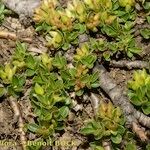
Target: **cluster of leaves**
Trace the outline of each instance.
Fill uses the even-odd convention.
[[[149,115],[150,113],[150,76],[146,71],[146,70],[142,69],[144,70],[135,71],[133,75],[133,80],[132,80],[128,82],[129,94],[128,94],[132,103],[140,109],[147,115]]]
[[[118,150],[122,149],[127,150],[137,150],[138,148],[137,146],[138,144],[136,140],[136,137],[134,133],[129,131],[125,126],[125,119],[120,108],[118,107],[114,107],[111,102],[105,103],[107,102],[102,101],[97,111],[97,113],[94,119],[86,120],[85,122],[85,126],[79,131],[84,135],[92,135],[93,138],[90,144],[91,148],[94,150],[103,150],[106,148],[104,147],[103,146],[103,142],[106,141],[110,144],[109,146],[114,150]],[[148,150],[150,149],[150,145],[149,144],[142,147],[146,150]]]
[[[144,38],[145,39],[150,39],[150,29],[146,28],[144,29],[142,29],[140,30],[141,34]]]
[[[119,21],[114,21],[112,25],[111,26],[107,26],[103,27],[102,32],[104,32],[111,37],[115,38],[115,40],[110,42],[107,42],[105,47],[108,47],[107,54],[107,56],[108,58],[115,53],[120,52],[123,54],[127,54],[127,55],[130,59],[133,55],[134,54],[139,54],[141,51],[141,49],[137,46],[133,35],[132,34],[132,28],[134,24],[132,22],[128,21],[126,22],[124,26],[122,26],[117,22]],[[108,51],[109,50],[111,51]]]
[[[38,118],[38,123],[34,124],[30,124],[28,125],[28,129],[33,132],[43,136],[44,137],[52,136],[55,132],[57,130],[62,130],[64,127],[64,122],[69,112],[69,106],[71,102],[69,96],[68,96],[66,91],[62,80],[60,79],[58,74],[54,72],[50,72],[52,65],[52,58],[49,58],[47,54],[43,54],[40,59],[40,62],[35,59],[34,60],[32,56],[30,59],[32,59],[37,66],[35,68],[31,68],[29,69],[34,69],[30,72],[34,71],[33,84],[33,88],[30,94],[30,98],[33,103],[34,108],[34,112]]]
[[[101,33],[111,38],[111,41],[105,41],[105,47],[99,46],[97,43],[96,45],[101,52],[105,51],[103,55],[106,60],[109,60],[112,55],[118,52],[122,52],[128,56],[128,57],[132,57],[134,53],[139,54],[140,50],[136,45],[134,38],[132,28],[134,26],[133,21],[137,15],[132,7],[135,3],[134,0],[129,0],[125,1],[121,0],[120,1],[114,0],[83,0],[85,1],[77,0],[73,0],[67,3],[67,7],[65,8],[61,7],[57,0],[44,0],[41,6],[37,8],[35,12],[34,19],[37,24],[37,31],[42,30],[46,30],[46,38],[48,42],[48,46],[55,49],[61,48],[65,50],[69,49],[73,45],[79,45],[79,35],[85,33],[90,36],[90,32]],[[95,43],[100,40],[94,38]],[[96,46],[93,47],[93,51]]]
[[[119,24],[117,20],[113,22],[111,26],[107,26],[103,27],[102,32],[104,32],[105,33],[116,40],[109,42],[101,38],[97,39],[91,38],[89,44],[91,48],[98,52],[103,52],[103,56],[105,59],[105,60],[109,61],[114,54],[120,53],[124,55],[126,55],[130,58],[135,54],[137,54],[141,52],[141,49],[137,47],[135,40],[132,34],[131,35],[132,31],[131,29],[133,25],[133,23],[131,22],[126,22],[124,27]]]
[[[101,103],[98,110],[97,115],[96,114],[95,119],[91,120],[86,124],[84,128],[81,129],[81,133],[85,135],[94,135],[95,140],[101,142],[105,139],[111,139],[111,141],[115,144],[120,144],[122,140],[122,136],[124,135],[125,131],[124,125],[125,121],[121,111],[119,107],[114,107],[111,102],[105,103],[107,102],[101,102]],[[95,150],[97,146],[93,143],[92,146],[96,147],[95,148]],[[98,146],[101,147],[102,149],[102,146]]]
[[[111,23],[114,19],[115,17],[110,15],[108,12],[112,8],[112,4],[111,0],[107,1],[105,0],[101,1],[99,0],[95,0],[94,2],[91,0],[86,0],[82,1],[78,0],[74,0],[70,2],[68,2],[67,7],[68,8],[62,8],[58,2],[57,0],[44,0],[42,6],[41,4],[40,8],[36,9],[34,19],[35,21],[40,23],[43,22],[47,23],[51,28],[52,30],[61,29],[59,30],[64,31],[68,30],[71,31],[75,29],[75,28],[78,23],[82,24],[83,23],[89,29],[94,30],[92,31],[97,31],[97,29],[96,27],[100,24],[100,20],[102,22],[107,22]],[[104,15],[105,15],[105,17],[101,17]]]
[[[148,1],[144,1],[143,6],[143,7],[145,11],[145,15],[144,13],[145,19],[149,25],[150,23],[150,2]],[[140,32],[144,39],[148,40],[149,38],[150,40],[150,28],[143,28],[145,29],[141,29]]]
[[[72,67],[68,66],[67,63],[66,58],[58,53],[54,57],[50,57],[48,54],[44,53],[39,56],[34,56],[27,52],[27,48],[25,44],[21,43],[17,43],[16,49],[14,54],[13,54],[11,62],[4,65],[0,67],[0,78],[2,85],[0,88],[0,95],[1,97],[5,95],[12,96],[19,98],[23,92],[26,87],[26,81],[30,80],[32,84],[32,89],[30,93],[30,98],[34,108],[34,113],[36,114],[38,123],[33,124],[29,124],[28,127],[29,130],[38,134],[44,137],[51,136],[58,130],[62,130],[64,127],[64,123],[65,119],[68,115],[69,111],[69,107],[71,106],[71,100],[69,96],[69,92],[76,92],[76,95],[81,96],[83,93],[85,88],[90,88],[88,89],[94,88],[99,86],[98,77],[98,73],[90,73],[90,68],[92,68],[94,63],[96,59],[95,56],[90,57],[90,51],[88,51],[83,57],[82,53],[77,53],[76,58],[73,63]],[[81,47],[82,51],[84,46]]]
[[[9,10],[5,8],[4,4],[2,4],[1,0],[0,2],[0,25],[2,23],[5,17],[5,15],[9,14],[11,12]]]
[[[23,91],[26,80],[26,76],[21,72],[20,73],[20,68],[24,67],[25,66],[25,62],[24,62],[20,59],[20,63],[18,60],[17,62],[17,56],[19,59],[19,55],[20,53],[20,58],[23,58],[25,53],[25,49],[26,49],[25,45],[23,43],[22,45],[18,43],[17,45],[16,52],[18,52],[18,57],[17,55],[16,59],[14,54],[14,60],[13,58],[12,62],[8,62],[3,66],[2,64],[0,67],[0,80],[3,85],[1,89],[0,94],[1,97],[7,94],[9,96],[11,95],[15,97],[19,97],[21,92]]]
[[[77,95],[82,95],[84,91],[84,87],[86,86],[90,88],[94,86],[91,85],[94,84],[97,80],[98,79],[97,74],[88,74],[88,69],[86,69],[86,66],[80,65],[75,66],[77,67],[68,68],[66,58],[58,54],[56,54],[54,58],[50,58],[45,54],[44,53],[41,57],[42,59],[43,67],[38,70],[33,80],[35,85],[33,90],[31,93],[31,98],[34,103],[36,107],[35,112],[39,118],[38,118],[40,123],[39,123],[41,127],[32,124],[29,127],[30,130],[41,134],[52,135],[54,134],[55,130],[59,130],[63,129],[63,124],[62,124],[64,120],[67,116],[69,111],[68,105],[70,105],[71,101],[68,91],[75,91]],[[51,73],[50,73],[44,69],[44,66],[46,66],[51,70]],[[47,129],[43,130],[43,127],[45,128]],[[56,72],[53,71],[56,70]]]

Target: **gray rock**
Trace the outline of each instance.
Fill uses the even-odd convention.
[[[28,17],[32,17],[35,7],[36,9],[40,4],[41,0],[2,0],[2,1],[6,6],[7,7],[16,13],[20,16],[20,15],[24,15]]]

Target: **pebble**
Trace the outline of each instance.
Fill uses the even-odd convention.
[[[89,39],[87,34],[81,34],[83,35],[79,35],[79,43],[83,43],[88,41]]]
[[[71,112],[69,112],[68,121],[70,121],[70,122],[74,120],[75,116],[75,114]]]

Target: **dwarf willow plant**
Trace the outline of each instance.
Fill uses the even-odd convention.
[[[26,88],[26,83],[29,79],[31,82],[31,86],[30,99],[33,105],[34,111],[35,116],[36,115],[37,119],[37,123],[28,124],[28,128],[30,131],[35,133],[46,138],[49,136],[53,136],[55,132],[64,129],[66,117],[68,116],[69,111],[69,107],[71,107],[71,99],[68,92],[75,92],[77,96],[81,96],[84,92],[85,89],[89,89],[98,87],[99,85],[98,77],[98,73],[94,73],[92,74],[90,70],[93,66],[93,64],[96,60],[96,56],[89,57],[92,53],[83,45],[81,49],[87,50],[86,55],[82,56],[82,52],[77,54],[71,67],[67,63],[67,61],[65,57],[58,53],[50,57],[48,54],[44,53],[38,56],[34,56],[27,52],[27,46],[23,43],[17,43],[16,49],[14,53],[10,62],[5,64],[0,67],[0,80],[2,85],[0,87],[0,97],[7,95],[15,97],[20,98]]]
[[[46,36],[47,44],[50,48],[55,50],[58,49],[68,50],[72,46],[78,46],[80,41],[79,40],[79,36],[83,34],[87,34],[91,40],[91,35],[96,33],[102,34],[111,38],[111,41],[105,41],[105,47],[102,47],[97,44],[98,48],[103,55],[106,60],[110,60],[110,57],[117,53],[117,52],[121,52],[125,54],[129,57],[133,57],[133,54],[137,54],[141,51],[136,45],[133,34],[132,28],[134,25],[133,21],[134,21],[136,17],[136,13],[133,8],[135,4],[135,0],[125,0],[127,1],[119,0],[120,1],[114,0],[83,0],[85,1],[77,0],[73,0],[68,2],[65,8],[61,6],[57,0],[44,0],[40,7],[35,10],[34,20],[37,24],[37,31],[41,30],[46,31]],[[96,43],[100,40],[94,37],[93,39]],[[95,47],[90,47],[94,49]],[[89,44],[90,46],[90,41]]]
[[[128,94],[132,103],[145,113],[147,115],[149,115],[150,113],[150,76],[146,71],[144,68],[143,70],[135,71],[133,75],[133,79],[132,80],[128,82],[129,94]]]
[[[111,140],[114,144],[118,144],[121,143],[122,139],[122,137],[125,131],[124,124],[125,123],[124,118],[122,114],[121,109],[118,107],[114,107],[111,102],[107,103],[106,102],[102,102],[99,107],[97,114],[95,117],[95,119],[93,119],[86,123],[85,128],[84,126],[81,130],[81,133],[85,135],[94,135],[95,140],[100,142],[98,143],[100,143],[105,139],[111,139]],[[92,144],[92,146],[96,147],[97,146]]]
[[[24,44],[17,43],[16,51],[11,61],[12,62],[8,62],[4,64],[6,65],[1,65],[0,68],[0,80],[2,85],[3,85],[0,91],[0,95],[1,97],[7,94],[9,96],[19,97],[24,88],[25,82],[26,82],[26,78],[25,74],[21,71],[22,69],[25,65],[25,63],[23,59],[25,55],[26,47]]]

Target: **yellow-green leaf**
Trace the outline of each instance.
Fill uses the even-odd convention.
[[[36,82],[34,89],[36,93],[36,94],[43,95],[44,93],[44,89],[37,83]]]

